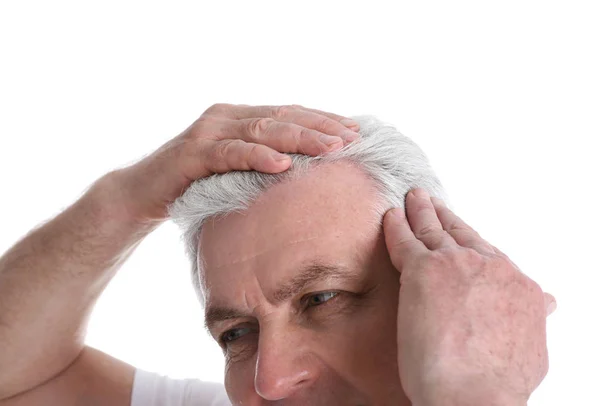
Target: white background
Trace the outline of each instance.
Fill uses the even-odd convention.
[[[138,2],[1,1],[0,6],[0,249],[2,253],[37,223],[52,217],[75,200],[93,181],[108,171],[132,163],[179,133],[213,103],[300,104],[345,115],[374,114],[392,124],[423,147],[447,189],[455,211],[558,299],[558,309],[547,321],[551,369],[529,405],[596,405],[600,338],[597,291],[599,281],[598,140],[600,133],[600,16],[596,1],[545,1],[333,2]],[[140,245],[98,302],[89,327],[88,343],[136,366],[174,376],[222,381],[222,353],[202,329],[202,313],[189,285],[188,269],[177,228],[170,222],[163,225]]]

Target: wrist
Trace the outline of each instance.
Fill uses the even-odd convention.
[[[146,234],[152,231],[162,224],[164,220],[148,220],[141,215],[141,211],[135,201],[131,198],[130,191],[131,187],[127,182],[126,173],[122,170],[115,170],[106,174],[96,181],[91,187],[89,191],[89,199],[95,207],[95,211],[106,221],[113,224],[117,227],[125,227],[137,231],[142,234]]]

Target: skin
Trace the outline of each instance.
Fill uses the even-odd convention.
[[[222,345],[226,359],[225,385],[231,400],[238,405],[292,405],[411,405],[410,400],[417,405],[524,405],[549,370],[544,321],[556,305],[554,298],[521,272],[507,256],[479,236],[438,199],[430,199],[425,190],[418,188],[407,195],[407,210],[390,210],[384,218],[384,228],[372,226],[378,219],[370,210],[376,203],[373,183],[360,169],[343,162],[323,166],[303,178],[275,186],[263,194],[245,213],[236,213],[207,224],[201,233],[200,247],[206,266],[201,276],[206,298],[206,314],[212,336]],[[276,300],[278,288],[301,274],[305,264],[318,262],[343,266],[347,271],[338,277],[322,279],[314,275],[311,282],[284,300]],[[327,295],[308,307],[305,298],[318,298],[324,292],[338,292],[337,296]],[[214,313],[228,316],[213,318]]]
[[[415,405],[525,405],[534,389],[541,383],[548,370],[548,352],[546,344],[546,317],[556,309],[556,302],[553,296],[542,291],[539,285],[524,274],[504,253],[488,242],[444,205],[440,199],[430,198],[424,189],[418,188],[407,194],[406,211],[395,209],[387,212],[384,221],[386,244],[395,268],[399,271],[401,284],[398,309],[398,351],[400,375],[406,392]]]
[[[61,213],[30,232],[0,257],[0,405],[93,405],[129,406],[135,368],[85,345],[86,325],[97,299],[119,269],[143,239],[168,218],[167,207],[196,179],[233,170],[252,170],[274,173],[286,170],[292,161],[287,157],[277,160],[281,152],[315,155],[335,150],[357,138],[358,123],[341,116],[297,105],[279,106],[259,106],[216,104],[209,108],[187,129],[141,160],[128,167],[110,172],[93,183],[83,196]]]
[[[206,225],[201,234],[200,244],[206,265],[203,281],[205,288],[207,314],[214,307],[234,308],[241,317],[214,322],[210,332],[217,340],[223,333],[241,327],[243,335],[223,347],[226,359],[225,385],[232,402],[237,405],[411,405],[402,390],[398,374],[396,332],[396,320],[399,284],[398,275],[387,254],[381,225],[372,225],[378,219],[370,209],[376,203],[373,182],[357,167],[342,162],[321,167],[301,179],[274,186],[265,193],[244,213],[235,213]],[[274,304],[274,293],[278,287],[298,275],[305,264],[314,262],[333,264],[347,268],[340,277],[315,280],[284,301]],[[302,301],[312,294],[331,291],[340,292],[322,304],[309,306]],[[312,301],[324,301],[323,296]]]
[[[312,244],[314,251],[354,265],[354,275],[304,287],[308,292],[334,285],[349,292],[363,291],[362,298],[338,295],[329,304],[322,295],[313,309],[293,308],[293,300],[269,303],[271,285],[276,283],[264,270],[249,277],[249,264],[274,256],[260,237],[258,222],[248,244],[265,245],[266,251],[254,250],[253,254],[240,257],[236,272],[244,274],[250,284],[242,304],[227,292],[249,319],[259,320],[263,339],[228,360],[227,390],[236,398],[248,397],[255,403],[291,404],[303,396],[310,404],[326,400],[325,404],[368,404],[381,392],[401,402],[400,380],[407,396],[416,406],[461,405],[521,405],[544,376],[547,366],[544,315],[554,305],[535,283],[524,276],[510,260],[497,251],[494,258],[476,233],[430,200],[413,199],[408,195],[406,219],[388,213],[384,221],[385,244],[373,241],[374,234],[354,206],[344,211],[353,218],[354,229],[343,229],[342,211],[337,205],[323,221],[339,221],[338,235],[323,233],[324,228],[276,248],[293,252],[289,257],[297,265],[302,247]],[[137,163],[109,173],[97,180],[78,201],[22,238],[0,258],[0,406],[47,405],[129,405],[135,368],[83,344],[88,318],[99,295],[142,240],[168,218],[167,207],[196,179],[233,170],[255,170],[274,174],[288,169],[290,158],[277,159],[277,152],[328,153],[357,138],[358,125],[338,115],[298,106],[256,106],[218,104],[211,107],[186,130]],[[397,330],[385,333],[375,327],[393,325],[394,313],[371,311],[390,307],[400,278]],[[309,206],[285,199],[286,205],[297,208],[295,215],[316,231],[308,213]],[[275,264],[284,277],[294,272],[288,260]],[[335,243],[351,234],[356,240],[344,250]],[[217,304],[219,297],[208,286],[207,298]],[[368,189],[354,187],[356,203]],[[274,227],[280,239],[293,230]],[[306,385],[322,396],[312,400]],[[385,270],[386,246],[392,265]],[[255,353],[264,355],[256,357],[255,374],[250,367]],[[270,400],[290,393],[291,400]],[[369,357],[361,350],[363,345],[370,349]],[[226,269],[227,260],[215,265]],[[315,244],[321,238],[330,245]],[[253,335],[243,338],[251,345]],[[421,317],[410,316],[415,308]],[[324,307],[337,305],[337,312]],[[229,281],[233,287],[237,276]],[[450,304],[455,311],[447,313]]]

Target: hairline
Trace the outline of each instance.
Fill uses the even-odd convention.
[[[430,165],[423,151],[412,140],[398,132],[393,126],[383,122],[374,116],[352,116],[361,126],[359,139],[337,151],[315,157],[298,154],[290,154],[293,163],[288,170],[278,174],[267,174],[254,171],[236,171],[215,175],[195,181],[168,209],[173,221],[182,228],[186,253],[192,265],[191,274],[194,288],[202,305],[204,305],[204,281],[199,275],[206,266],[199,244],[199,238],[204,224],[210,220],[225,217],[231,213],[245,211],[260,195],[268,190],[271,186],[301,177],[311,169],[323,164],[346,161],[356,166],[374,181],[377,197],[372,209],[374,225],[381,226],[384,213],[392,207],[404,207],[404,199],[407,192],[416,187],[422,187],[432,195],[447,200],[445,191]]]

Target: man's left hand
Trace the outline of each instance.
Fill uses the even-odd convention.
[[[423,406],[452,405],[525,405],[531,393],[542,381],[548,370],[548,353],[546,343],[546,318],[556,307],[555,298],[541,290],[539,285],[528,277],[504,254],[485,240],[438,199],[432,198],[422,189],[415,189],[406,196],[406,216],[403,209],[389,210],[384,219],[385,239],[392,263],[400,273],[400,288],[398,314],[398,360],[400,376],[404,390],[414,405]]]

